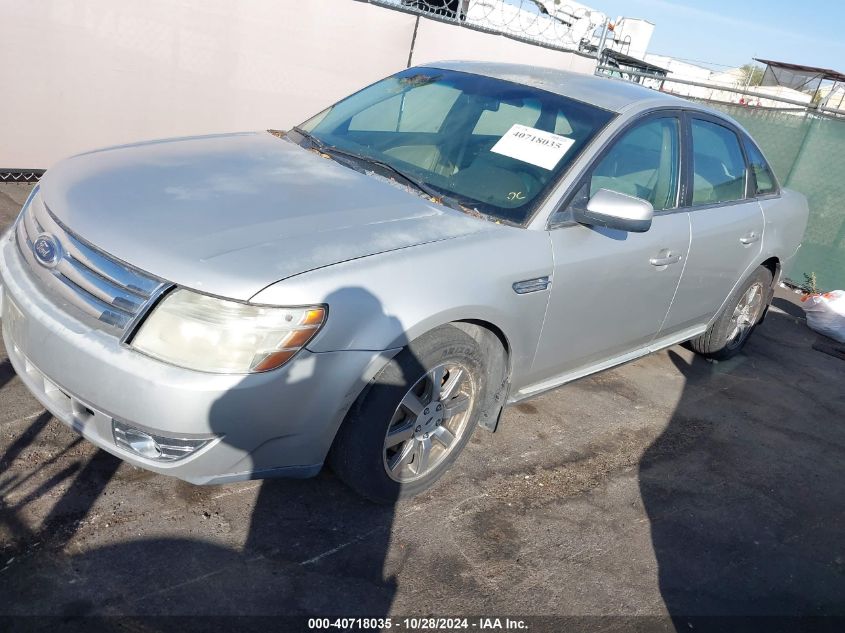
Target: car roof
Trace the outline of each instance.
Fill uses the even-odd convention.
[[[654,90],[623,80],[550,68],[519,64],[471,61],[443,61],[424,64],[421,66],[471,73],[530,86],[567,97],[618,113],[629,110],[638,110],[662,105],[692,107],[705,111],[711,111],[683,99]]]

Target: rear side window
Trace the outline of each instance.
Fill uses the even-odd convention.
[[[744,198],[745,188],[745,163],[737,134],[722,125],[694,118],[691,123],[693,158],[693,206],[740,200]]]
[[[777,187],[776,182],[771,169],[762,154],[753,142],[746,141],[746,149],[750,167],[756,183],[755,195],[762,195],[774,192]]]

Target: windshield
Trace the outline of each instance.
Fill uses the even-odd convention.
[[[298,127],[325,149],[335,148],[385,164],[426,190],[438,192],[464,206],[497,219],[522,224],[529,218],[536,204],[613,114],[593,106],[535,88],[478,75],[433,68],[413,68],[383,80],[347,98]]]

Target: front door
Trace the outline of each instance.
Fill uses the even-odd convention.
[[[549,305],[532,372],[532,382],[538,383],[526,393],[554,385],[562,377],[575,376],[641,353],[660,330],[677,288],[689,249],[690,231],[688,214],[677,209],[680,178],[680,118],[672,113],[661,113],[637,122],[615,141],[585,176],[569,206],[586,205],[591,195],[603,188],[639,197],[650,202],[656,211],[649,231],[637,233],[566,223],[550,232],[555,262]]]

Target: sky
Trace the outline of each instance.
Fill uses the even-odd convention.
[[[614,18],[620,16],[644,18],[656,25],[648,52],[689,60],[735,67],[751,61],[755,57],[834,69],[845,73],[845,3],[841,0],[769,0],[710,0],[698,2],[690,0],[579,0],[585,4]]]

